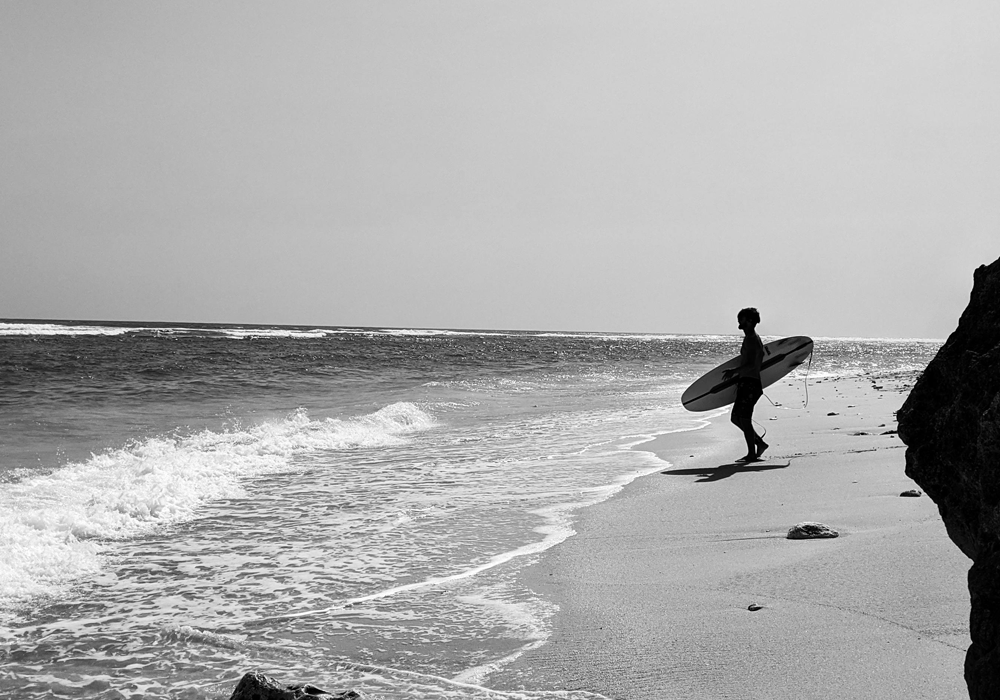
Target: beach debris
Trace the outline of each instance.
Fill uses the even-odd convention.
[[[1000,363],[1000,259],[975,269],[972,293],[955,329],[922,374],[899,411],[899,437],[907,445],[905,473],[935,501],[950,538],[972,562],[967,581],[971,601],[970,624],[972,643],[968,648],[963,670],[970,700],[1000,697],[1000,617],[997,613],[1000,587],[1000,521],[997,517],[997,495],[1000,489]]]
[[[865,436],[870,435],[870,433],[863,431],[860,431],[852,433],[853,436]]]
[[[748,610],[751,611],[757,611],[763,609],[764,606],[755,603],[748,605]]]
[[[830,412],[826,415],[829,416],[836,416],[840,414],[835,412],[834,412]]]
[[[336,693],[329,693],[309,684],[299,685],[281,686],[276,680],[256,671],[245,674],[239,682],[229,700],[339,700],[360,699],[364,696],[353,690]]]
[[[914,489],[910,489],[900,493],[900,497],[918,497],[922,496],[922,491]]]
[[[787,539],[837,538],[840,535],[838,531],[824,524],[810,521],[806,521],[797,524],[788,530]]]
[[[884,435],[896,435],[898,434],[898,430],[892,429],[890,429],[879,434]]]

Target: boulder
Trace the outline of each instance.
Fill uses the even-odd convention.
[[[968,579],[971,601],[970,628],[972,643],[966,655],[965,674],[971,700],[1000,697],[1000,260],[976,270],[970,301],[956,328],[918,380],[898,414],[899,436],[906,445],[906,472],[937,505],[951,540],[973,561]]]
[[[282,686],[272,678],[255,671],[244,675],[231,695],[230,700],[339,700],[358,699],[363,696],[354,691],[346,691],[339,693],[329,693],[309,684],[299,685]]]
[[[788,530],[787,537],[789,539],[835,538],[839,536],[839,531],[821,523],[808,521],[797,524]]]

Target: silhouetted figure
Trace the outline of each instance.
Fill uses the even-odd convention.
[[[752,418],[755,405],[763,393],[760,375],[764,354],[762,342],[755,330],[760,321],[759,313],[755,307],[741,309],[737,316],[738,326],[744,333],[740,354],[740,365],[738,369],[726,371],[723,376],[726,381],[737,375],[737,393],[730,420],[743,432],[747,446],[747,455],[737,460],[744,463],[758,461],[768,446],[754,430]]]

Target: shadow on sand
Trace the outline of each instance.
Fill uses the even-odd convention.
[[[723,464],[716,467],[712,467],[693,469],[664,470],[661,474],[675,476],[686,476],[691,475],[702,476],[694,483],[701,483],[717,481],[741,473],[758,472],[789,467],[791,462],[775,463],[762,461],[758,462],[744,463],[735,462]]]

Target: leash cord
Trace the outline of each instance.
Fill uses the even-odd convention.
[[[808,380],[814,351],[812,349],[809,355],[807,367],[805,375],[803,379],[805,398],[802,408],[804,409],[808,407],[809,403]],[[786,410],[791,410],[775,402],[765,393],[763,393],[764,397],[768,399],[772,406]]]

